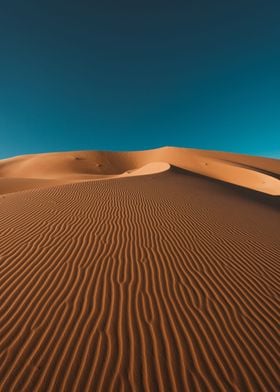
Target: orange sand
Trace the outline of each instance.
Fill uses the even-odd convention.
[[[30,155],[0,161],[0,379],[2,391],[279,391],[280,355],[279,323],[280,231],[280,160],[225,153],[166,147],[147,151],[122,153],[102,152],[76,152]]]

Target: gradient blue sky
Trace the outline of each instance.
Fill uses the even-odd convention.
[[[86,149],[129,150],[171,145],[246,153],[280,157],[280,0],[234,0],[136,1],[36,0],[1,0],[0,19],[0,158],[26,153]]]

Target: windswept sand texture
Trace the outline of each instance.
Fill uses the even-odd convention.
[[[254,391],[279,391],[280,380],[279,297],[280,257],[280,161],[232,154],[167,147],[148,151],[123,153],[95,152],[78,152],[29,155],[0,161],[0,305],[0,378],[3,391]]]

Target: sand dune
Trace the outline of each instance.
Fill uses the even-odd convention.
[[[3,391],[270,391],[278,391],[280,367],[279,311],[280,245],[279,237],[280,221],[279,183],[280,161],[234,154],[169,148],[125,153],[85,152],[44,154],[18,157],[0,161],[0,334],[0,381]]]
[[[76,152],[53,153],[29,155],[11,158],[0,161],[0,177],[9,178],[18,177],[38,179],[59,180],[71,183],[76,180],[105,178],[107,176],[119,175],[156,162],[166,163],[205,176],[273,195],[280,196],[280,177],[279,160],[227,153],[168,147],[158,149],[135,152],[80,151]]]

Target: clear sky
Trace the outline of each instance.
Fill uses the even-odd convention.
[[[136,150],[168,145],[231,151],[280,157],[280,0],[224,0],[146,1],[32,0],[2,0],[0,10],[0,158],[26,153],[85,149]]]

